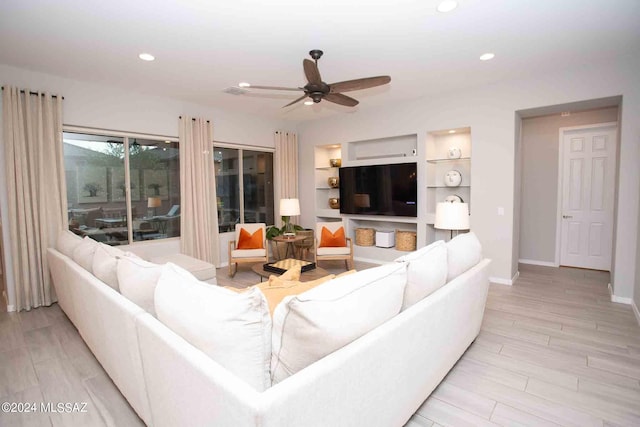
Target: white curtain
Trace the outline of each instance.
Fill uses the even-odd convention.
[[[13,278],[12,284],[15,292],[16,310],[27,310],[44,305],[49,305],[57,300],[52,285],[46,255],[47,247],[54,247],[60,230],[67,228],[67,208],[62,136],[62,97],[10,87],[5,87],[3,91],[3,133],[8,205],[8,227]]]
[[[275,131],[275,172],[276,193],[275,207],[279,211],[279,200],[283,198],[298,198],[298,151],[297,134],[292,132]],[[280,225],[280,215],[277,211],[276,219],[276,223]]]
[[[215,265],[219,265],[219,242],[216,197],[215,175],[213,157],[213,127],[211,123],[204,119],[181,116],[179,124],[180,175],[181,199],[181,252]]]

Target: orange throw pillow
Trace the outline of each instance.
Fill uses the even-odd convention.
[[[257,230],[252,234],[251,234],[243,228],[240,231],[238,240],[237,249],[264,249],[263,242],[263,231],[261,228]]]
[[[327,228],[323,226],[321,232],[321,236],[320,243],[319,247],[346,247],[346,241],[344,227],[340,227],[332,234]]]

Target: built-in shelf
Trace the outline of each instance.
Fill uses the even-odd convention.
[[[459,158],[445,158],[431,159],[427,159],[428,164],[429,163],[434,163],[451,162],[462,161],[471,160],[471,158],[469,157],[461,157]]]

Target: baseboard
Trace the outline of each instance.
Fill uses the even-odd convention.
[[[559,267],[559,265],[558,265],[553,262],[542,261],[527,259],[519,259],[518,262],[524,264],[534,265],[552,267]]]
[[[635,316],[638,324],[640,325],[640,312],[636,304],[635,305],[635,301],[632,300],[632,301],[631,305]]]
[[[610,298],[612,302],[620,303],[630,305],[635,305],[635,304],[632,298],[623,297],[617,296],[613,293],[613,291],[611,283],[608,284],[608,289],[610,294]],[[637,306],[636,309],[637,311]]]
[[[489,277],[489,282],[493,283],[512,286],[518,278],[520,274],[518,270],[511,279],[507,279],[496,277]]]

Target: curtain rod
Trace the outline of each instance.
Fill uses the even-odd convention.
[[[197,118],[192,118],[192,121],[195,121],[196,119]],[[210,120],[206,120],[207,123],[210,123]],[[182,116],[179,116],[180,119],[182,119]]]
[[[34,95],[39,95],[43,96],[46,94],[37,92],[31,91],[28,92],[29,94]],[[19,92],[25,94],[23,93],[27,93],[24,89],[20,89]],[[53,94],[55,95],[50,95],[54,98],[58,98],[60,96]],[[5,88],[3,85],[0,89],[5,90]],[[63,96],[60,98],[64,100],[64,96]]]

